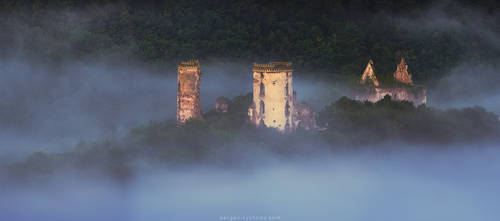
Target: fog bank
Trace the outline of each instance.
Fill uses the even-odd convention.
[[[47,183],[34,183],[28,186],[1,188],[0,219],[5,220],[190,220],[218,220],[222,216],[276,216],[283,220],[468,220],[496,220],[500,210],[497,187],[500,183],[498,172],[500,168],[500,152],[493,147],[483,147],[472,151],[457,147],[450,151],[423,152],[407,146],[404,150],[385,153],[364,152],[353,155],[345,154],[327,155],[313,159],[272,160],[264,162],[261,166],[239,169],[223,169],[194,167],[175,170],[157,169],[138,170],[139,176],[127,185],[116,185],[101,177],[83,176],[71,171],[57,176]]]

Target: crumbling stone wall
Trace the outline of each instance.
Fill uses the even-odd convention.
[[[192,118],[196,118],[201,119],[200,89],[201,73],[200,64],[198,60],[189,60],[191,61],[182,62],[178,64],[178,80],[177,103],[177,124],[180,125],[184,124],[186,121]]]
[[[297,120],[299,123],[298,122],[298,127],[308,130],[317,129],[316,117],[316,113],[312,108],[310,105],[305,102],[301,102],[298,107],[298,116]]]
[[[412,77],[413,76],[408,73],[408,66],[406,63],[404,58],[401,58],[400,64],[398,65],[396,70],[394,74],[393,75],[395,80],[402,83],[409,84],[413,84]]]
[[[361,79],[360,83],[363,84],[368,85],[372,85],[376,87],[377,87],[380,85],[375,75],[375,71],[373,65],[373,61],[369,59],[369,63],[368,63],[362,76]]]
[[[393,87],[386,87],[379,85],[378,81],[372,81],[376,78],[373,66],[373,62],[370,60],[363,74],[360,82],[364,87],[356,91],[353,97],[357,100],[366,100],[372,102],[376,102],[385,97],[383,96],[389,95],[395,100],[403,100],[412,102],[416,105],[426,104],[426,89],[421,86],[413,84],[412,77],[408,72],[408,66],[405,62],[404,58],[402,58],[400,63],[397,67],[397,69],[393,75],[396,82],[402,83],[402,85]],[[370,80],[374,83],[366,83]]]
[[[406,101],[414,102],[412,103],[417,106],[426,103],[426,89],[420,86],[416,86],[412,88],[402,87],[386,88],[382,88],[366,89],[365,91],[361,91],[356,94],[354,98],[357,100],[365,101],[376,102],[382,99],[387,95],[390,95],[393,100]]]
[[[254,64],[253,69],[253,102],[248,111],[249,118],[251,122],[257,125],[264,125],[268,127],[273,127],[283,132],[293,131],[295,128],[294,116],[295,108],[293,97],[292,74],[293,70],[291,62],[272,62],[267,64]]]

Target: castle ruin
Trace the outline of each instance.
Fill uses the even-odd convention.
[[[371,60],[370,59],[361,78],[360,84],[371,84],[376,87],[377,87],[380,85],[375,75],[375,71],[373,65],[373,61]]]
[[[253,102],[248,111],[250,122],[258,126],[264,126],[276,128],[282,132],[287,132],[295,130],[295,123],[294,119],[295,111],[294,99],[292,83],[292,74],[293,68],[291,62],[273,62],[266,64],[253,64]]]
[[[298,116],[296,121],[298,122],[297,125],[298,128],[302,128],[306,130],[318,129],[318,127],[316,121],[316,113],[309,104],[305,102],[301,102],[297,107],[297,112]]]
[[[408,66],[406,63],[404,58],[401,58],[400,64],[397,67],[397,69],[393,75],[394,79],[399,82],[406,84],[413,84],[412,77],[413,76],[408,73]]]
[[[396,86],[386,86],[379,83],[376,77],[373,65],[373,61],[370,60],[361,78],[360,83],[363,87],[355,93],[354,98],[357,100],[376,102],[389,94],[394,100],[403,100],[413,102],[414,105],[426,104],[426,90],[424,87],[413,84],[412,77],[408,72],[408,66],[403,57],[401,61],[393,75]]]
[[[200,66],[200,62],[197,60],[189,60],[191,61],[181,62],[178,65],[178,75],[177,106],[177,125],[181,125],[185,123],[188,119],[194,118],[201,119],[200,90],[201,71]]]

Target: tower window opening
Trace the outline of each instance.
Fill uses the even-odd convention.
[[[264,101],[261,100],[260,103],[260,113],[263,114],[265,113],[265,106]]]
[[[286,102],[285,111],[285,115],[288,117],[290,114],[290,109],[289,111],[290,107],[288,101]]]
[[[265,94],[265,88],[263,82],[261,82],[260,85],[260,94],[259,92],[260,96],[264,96]]]
[[[287,81],[285,88],[285,96],[288,96],[289,94],[289,85]]]

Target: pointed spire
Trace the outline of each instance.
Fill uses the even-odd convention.
[[[409,84],[413,84],[412,77],[413,76],[408,73],[408,66],[406,63],[404,58],[402,56],[400,63],[397,67],[397,69],[393,76],[394,76],[395,80],[402,83]]]
[[[370,60],[369,61],[361,78],[360,84],[366,84],[367,82],[370,84],[372,84],[377,87],[379,86],[379,83],[375,75],[373,64],[373,62],[374,61]]]

